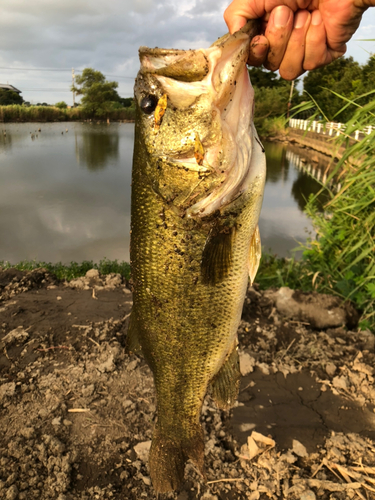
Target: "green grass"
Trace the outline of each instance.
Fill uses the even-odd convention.
[[[82,107],[61,109],[53,106],[32,106],[10,105],[8,106],[0,106],[0,122],[6,123],[9,122],[43,122],[66,121],[73,121],[91,119],[97,121],[99,118],[91,116]],[[135,112],[134,108],[122,108],[113,110],[108,114],[108,118],[113,121],[134,120],[135,118]],[[102,119],[106,120],[107,116]]]
[[[310,217],[317,234],[316,239],[310,239],[304,247],[301,278],[304,287],[308,286],[307,277],[313,277],[310,287],[320,292],[335,294],[346,300],[351,300],[362,313],[360,328],[369,328],[375,332],[375,130],[358,141],[353,141],[353,135],[357,130],[361,131],[368,125],[375,125],[375,99],[362,106],[345,98],[345,107],[352,105],[356,110],[351,119],[346,125],[345,135],[341,135],[336,141],[336,149],[344,145],[345,152],[328,179],[325,188],[328,195],[328,201],[323,207],[323,211],[319,208],[318,195],[311,196],[305,210],[306,214]],[[335,193],[328,188],[329,182],[335,176],[335,185],[342,183],[339,192]]]
[[[281,135],[285,135],[286,131],[286,123],[287,121],[284,115],[277,117],[266,118],[261,121],[255,121],[256,128],[258,133],[260,137],[264,138],[271,137],[277,137]]]
[[[0,269],[15,268],[22,271],[29,271],[40,268],[46,268],[49,272],[53,274],[60,280],[70,281],[75,278],[85,275],[88,270],[93,269],[98,269],[101,274],[119,273],[126,279],[130,279],[130,265],[125,262],[111,261],[107,259],[103,259],[99,263],[95,263],[92,261],[84,261],[80,263],[72,262],[67,265],[60,262],[55,264],[38,261],[22,261],[16,264],[12,264],[6,261],[0,261]]]

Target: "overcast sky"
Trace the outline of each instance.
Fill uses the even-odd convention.
[[[69,90],[72,81],[71,68],[75,68],[76,73],[86,67],[92,67],[104,73],[108,80],[119,81],[118,92],[123,97],[132,96],[134,79],[138,70],[138,47],[142,45],[184,49],[206,47],[227,31],[223,18],[223,11],[230,1],[212,0],[162,0],[157,2],[150,0],[2,0],[0,15],[0,83],[10,83],[20,90],[25,100],[33,103],[46,102],[51,104],[62,100],[72,104],[72,94]],[[375,38],[375,7],[366,12],[359,29],[349,45],[348,53],[361,63],[366,62],[371,52],[375,52],[375,42],[359,42],[360,38]],[[60,71],[42,71],[42,69],[54,69]]]

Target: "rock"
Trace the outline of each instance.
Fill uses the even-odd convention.
[[[313,328],[320,329],[332,328],[346,325],[349,319],[346,310],[341,305],[340,299],[336,297],[328,295],[314,293],[305,293],[293,290],[287,287],[281,287],[273,296],[278,312],[287,317],[291,317],[297,320],[309,323]],[[352,323],[352,317],[349,322]]]
[[[122,279],[120,274],[118,273],[113,273],[106,276],[105,281],[106,287],[110,288],[114,288],[120,286],[122,283]]]
[[[308,490],[304,492],[303,492],[300,498],[300,500],[316,500],[316,496],[314,492],[312,490]]]
[[[330,376],[332,377],[335,374],[336,370],[336,366],[334,365],[335,364],[330,362],[326,364],[325,369],[326,373]]]
[[[111,372],[115,370],[114,358],[113,354],[110,354],[106,361],[103,362],[97,366],[98,370],[102,373],[107,373]]]
[[[10,397],[14,396],[16,388],[16,383],[14,382],[9,382],[11,383],[7,383],[0,386],[0,401],[6,397]]]
[[[201,496],[201,499],[204,500],[219,500],[217,496],[218,495],[212,495],[211,493],[207,492],[205,493]]]
[[[29,338],[29,334],[22,328],[24,327],[19,327],[13,330],[3,337],[1,344],[5,346],[7,346],[17,341],[18,342],[24,342]]]
[[[255,364],[255,359],[247,353],[239,352],[240,371],[243,377],[244,376],[245,376],[252,372],[253,372]]]
[[[138,364],[138,360],[134,360],[130,362],[129,362],[126,369],[129,371],[130,371],[134,370],[137,366]]]
[[[98,279],[99,277],[99,271],[96,269],[90,269],[90,270],[86,272],[86,278],[93,279],[91,278]]]
[[[148,458],[151,445],[151,440],[143,442],[141,442],[134,446],[134,450],[138,457],[142,462],[148,462]]]
[[[300,457],[307,457],[308,455],[307,451],[305,446],[297,440],[293,440],[292,450],[294,454]]]
[[[340,376],[335,376],[337,377],[334,377],[332,382],[334,387],[337,389],[341,389],[346,390],[348,389],[348,381],[345,376],[338,377]]]
[[[6,493],[5,500],[15,500],[18,496],[18,490],[17,486],[13,484],[13,485],[9,487]]]
[[[144,483],[148,486],[151,486],[151,481],[150,477],[146,476],[143,476],[142,474],[142,479]]]
[[[33,427],[25,427],[20,430],[20,434],[27,439],[31,439],[33,436],[35,431]]]
[[[83,278],[78,278],[71,280],[68,284],[69,287],[74,288],[80,290],[89,289],[89,287],[86,282]]]
[[[358,333],[359,338],[363,341],[363,350],[365,350],[374,351],[375,347],[375,335],[369,330],[365,330]]]
[[[270,366],[265,363],[257,363],[257,366],[264,375],[270,375]]]

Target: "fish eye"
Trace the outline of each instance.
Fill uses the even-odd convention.
[[[158,101],[157,97],[154,95],[149,95],[144,97],[143,97],[140,103],[140,106],[142,110],[145,114],[151,114],[156,108]]]

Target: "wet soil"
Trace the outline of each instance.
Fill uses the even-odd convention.
[[[59,282],[43,269],[25,273],[11,269],[0,273],[0,500],[155,499],[148,471],[148,453],[155,417],[155,398],[151,374],[143,359],[126,353],[124,348],[129,315],[132,306],[131,293],[119,275],[99,276],[95,270],[69,284]],[[336,303],[327,309],[343,324],[327,327],[313,323],[311,309],[315,309],[315,317],[323,316],[325,298],[311,294],[296,294],[291,298],[288,290],[259,292],[256,288],[249,288],[239,329],[240,364],[243,375],[238,402],[232,411],[218,411],[208,394],[203,408],[202,423],[205,432],[207,481],[202,479],[192,463],[186,466],[186,480],[181,491],[164,497],[181,500],[264,499],[312,500],[317,499],[375,499],[375,396],[374,379],[375,344],[372,332],[355,332],[352,314],[339,316],[340,306]],[[280,298],[287,296],[294,305],[289,314]],[[309,317],[296,310],[296,303],[308,305]]]

